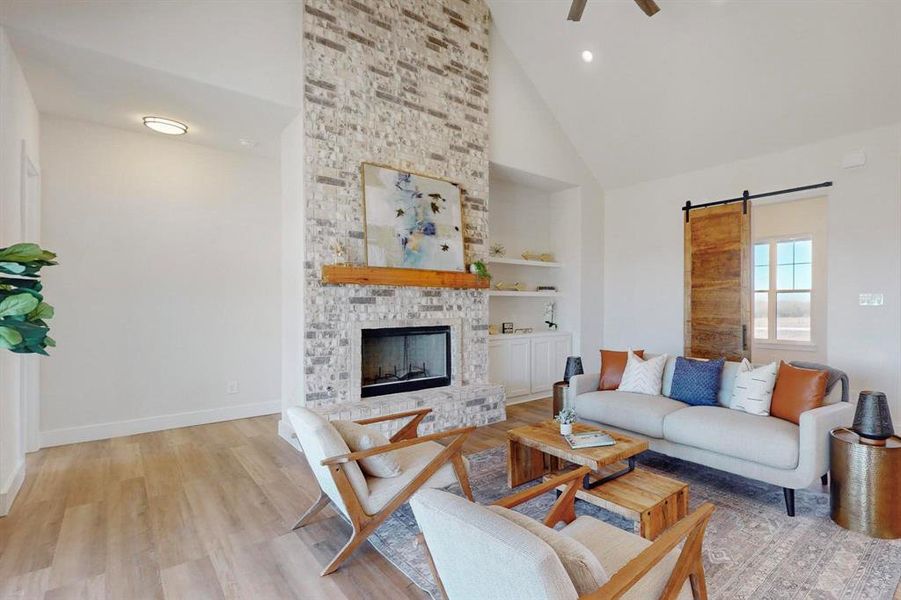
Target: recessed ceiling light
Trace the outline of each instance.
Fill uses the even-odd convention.
[[[169,135],[183,135],[187,133],[188,127],[183,123],[174,120],[161,117],[149,116],[144,116],[143,121],[144,125],[157,132]]]
[[[593,54],[590,50],[585,50],[581,53],[581,57],[584,62],[589,63],[593,61]]]

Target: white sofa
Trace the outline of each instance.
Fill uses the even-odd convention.
[[[819,478],[825,482],[829,467],[829,433],[831,429],[852,424],[855,405],[840,401],[841,388],[837,384],[822,407],[801,413],[800,425],[778,418],[754,415],[728,408],[739,363],[725,362],[717,406],[693,406],[669,398],[676,357],[669,357],[663,376],[662,395],[652,396],[620,391],[598,391],[599,373],[574,376],[570,382],[569,405],[574,408],[580,420],[648,440],[651,450],[674,457],[783,487],[787,514],[794,516],[794,491],[809,486]]]

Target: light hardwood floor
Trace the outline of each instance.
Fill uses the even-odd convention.
[[[106,598],[120,600],[155,598],[198,600],[207,598],[278,599],[369,599],[428,598],[366,543],[336,574],[322,578],[317,574],[349,537],[350,527],[330,509],[321,512],[312,524],[294,533],[289,530],[299,515],[315,498],[316,484],[302,456],[276,435],[277,416],[268,416],[46,449],[29,455],[27,480],[8,517],[0,518],[0,599],[50,600]],[[467,454],[504,444],[506,430],[550,417],[550,399],[509,406],[507,421],[478,429],[467,442]],[[894,598],[901,600],[901,587]]]
[[[8,517],[0,518],[0,599],[110,599],[296,598],[301,599],[428,598],[366,543],[337,573],[321,579],[318,573],[349,537],[350,527],[329,508],[306,527],[293,533],[290,528],[304,509],[315,499],[317,487],[303,457],[276,435],[276,415],[45,449],[29,455],[27,479]],[[506,429],[550,417],[550,399],[510,406],[506,422],[478,429],[467,442],[467,454],[504,443]]]

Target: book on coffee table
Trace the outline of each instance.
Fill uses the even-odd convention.
[[[617,442],[609,435],[602,432],[586,432],[588,433],[572,434],[563,436],[572,449],[577,449],[608,446],[613,446]]]

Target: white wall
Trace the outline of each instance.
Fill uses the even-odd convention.
[[[9,43],[5,30],[0,27],[0,248],[22,241],[23,225],[21,186],[22,153],[24,144],[25,151],[36,167],[40,168],[39,141],[39,115],[17,59]],[[0,349],[0,516],[6,514],[25,475],[25,441],[23,400],[26,395],[37,396],[37,380],[29,374],[37,372],[38,357],[16,355]],[[40,205],[28,208],[39,211]]]
[[[762,242],[786,236],[809,236],[812,240],[813,251],[812,260],[812,290],[811,343],[795,345],[763,342],[751,337],[752,360],[756,363],[779,361],[804,361],[826,363],[828,334],[827,321],[828,291],[828,198],[818,197],[782,202],[768,202],[764,199],[753,206],[751,222],[753,243]]]
[[[603,295],[603,210],[604,194],[597,182],[500,36],[492,25],[490,56],[489,160],[494,163],[571,184],[577,189],[559,193],[571,209],[566,211],[566,223],[556,223],[553,228],[555,236],[564,233],[578,240],[579,253],[568,260],[579,276],[566,283],[569,293],[565,304],[579,316],[574,338],[575,352],[582,355],[586,370],[598,368],[603,329],[602,307]]]
[[[42,443],[49,445],[279,411],[280,387],[280,187],[277,161],[224,152],[160,136],[155,137],[45,115],[42,124],[44,206],[43,219],[44,244],[58,253],[60,265],[46,275],[45,292],[56,308],[52,332],[59,345],[42,370]],[[226,394],[229,381],[238,381],[238,393]]]
[[[827,361],[849,373],[853,390],[874,389],[885,391],[893,403],[896,419],[901,419],[901,309],[899,260],[901,253],[901,124],[845,136],[773,154],[605,192],[605,345],[611,347],[641,347],[666,352],[681,353],[683,342],[683,222],[680,207],[687,199],[695,203],[739,195],[744,188],[756,193],[832,180],[835,185],[827,190],[828,206]],[[862,148],[869,159],[863,168],[841,169],[844,154]],[[858,306],[858,293],[879,292],[885,295],[884,307]]]

